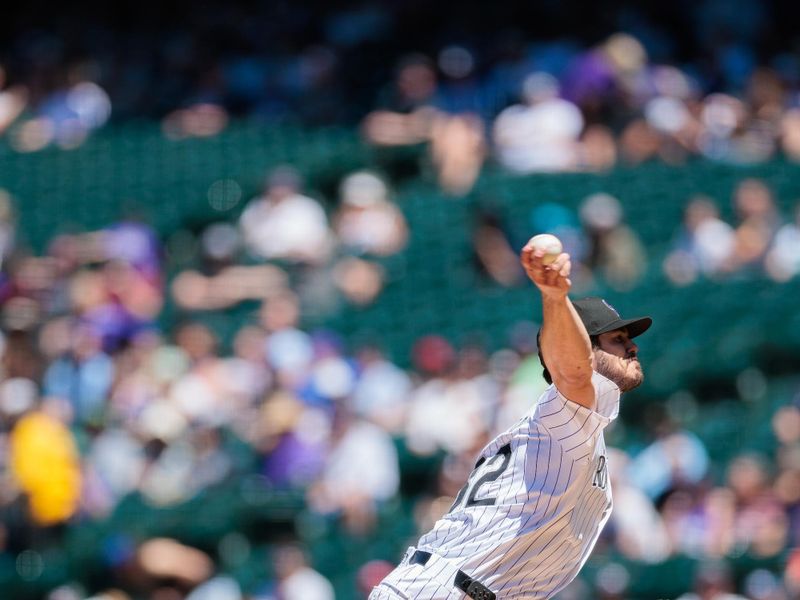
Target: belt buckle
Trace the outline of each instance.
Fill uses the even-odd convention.
[[[465,591],[467,595],[474,600],[496,600],[496,594],[478,581],[472,580]]]

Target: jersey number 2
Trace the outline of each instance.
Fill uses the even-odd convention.
[[[498,450],[497,454],[486,461],[484,456],[477,463],[469,477],[466,484],[460,490],[450,510],[453,510],[458,507],[466,495],[467,499],[464,508],[475,506],[490,506],[496,504],[496,497],[490,497],[478,499],[476,497],[480,488],[485,484],[494,481],[500,477],[510,463],[511,457],[511,448],[510,444],[506,444]],[[474,481],[473,480],[478,472],[485,462],[487,462],[487,468],[481,477]],[[496,465],[496,468],[490,468]]]

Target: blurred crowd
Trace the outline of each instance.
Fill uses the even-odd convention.
[[[800,274],[800,201],[796,201],[790,214],[783,214],[769,185],[759,178],[744,178],[737,183],[729,201],[700,194],[687,199],[683,208],[683,220],[675,229],[661,265],[663,273],[672,285],[680,288],[701,279],[721,282],[739,278],[767,277],[777,283],[785,283]],[[606,192],[598,192],[583,198],[575,212],[559,202],[538,202],[525,226],[527,231],[550,231],[559,237],[572,258],[575,291],[590,290],[600,281],[615,290],[628,291],[640,284],[655,258],[648,250],[636,228],[628,224],[622,202]],[[497,284],[510,287],[524,281],[514,248],[524,241],[499,210],[489,208],[478,211],[472,238],[473,249],[480,272]],[[729,221],[722,216],[725,211],[734,217]]]
[[[179,508],[213,490],[231,488],[264,498],[286,491],[303,498],[291,532],[231,532],[216,548],[169,537],[116,537],[96,546],[94,574],[88,581],[68,572],[46,600],[327,600],[334,597],[333,574],[313,562],[325,540],[308,523],[326,523],[361,543],[382,539],[381,517],[412,520],[408,540],[382,540],[394,549],[360,565],[349,598],[364,598],[408,543],[448,509],[484,443],[522,414],[545,387],[535,349],[536,323],[518,322],[501,349],[490,351],[475,339],[457,346],[435,334],[416,340],[408,369],[379,338],[356,343],[334,331],[304,326],[308,316],[333,315],[343,306],[373,307],[413,234],[385,173],[361,169],[343,176],[332,198],[318,198],[290,165],[272,170],[236,220],[213,222],[184,244],[178,231],[165,240],[147,223],[130,217],[96,231],[55,235],[40,256],[19,244],[14,199],[0,188],[0,562],[33,586],[52,565],[64,563],[68,534],[110,519],[133,496],[154,512]],[[96,2],[54,9],[52,25],[14,29],[14,14],[27,24],[39,4],[0,9],[0,78],[0,135],[15,152],[76,148],[108,122],[157,117],[168,139],[214,136],[240,117],[265,122],[357,126],[368,144],[382,150],[407,146],[421,151],[419,170],[455,197],[469,193],[487,161],[513,174],[598,171],[655,159],[678,165],[698,157],[733,164],[755,164],[779,157],[800,162],[800,54],[776,41],[794,13],[789,3],[740,0],[735,8],[707,0],[686,11],[680,3],[655,10],[606,1],[580,10],[591,31],[563,31],[562,3],[509,4],[498,13],[532,23],[479,31],[500,18],[483,7],[385,3],[280,2],[177,5],[157,11],[120,2],[117,22]],[[687,556],[699,564],[688,600],[792,600],[800,591],[800,394],[774,410],[766,453],[740,452],[734,439],[724,460],[697,435],[705,409],[684,390],[632,435],[610,432],[616,511],[594,554],[601,568],[563,593],[563,599],[624,599],[632,582],[629,564],[652,565]],[[584,198],[575,211],[554,202],[537,203],[529,223],[511,223],[490,206],[476,210],[469,243],[479,273],[498,286],[528,286],[518,262],[519,227],[558,234],[573,259],[575,290],[591,290],[596,282],[627,292],[659,268],[672,285],[765,276],[780,284],[800,275],[800,203],[783,215],[773,189],[759,178],[739,180],[730,198],[690,197],[667,250],[652,253],[614,195],[599,191]],[[243,306],[255,307],[228,340],[222,338],[206,317]],[[257,581],[245,588],[228,566],[261,555]]]
[[[782,19],[795,17],[791,3],[740,0],[732,10],[722,0],[707,0],[684,12],[679,6],[656,9],[608,2],[581,8],[584,19],[565,28],[555,7],[507,4],[505,16],[517,16],[518,24],[503,23],[490,36],[476,29],[479,17],[492,23],[502,15],[476,13],[476,8],[425,7],[414,3],[285,4],[185,6],[154,14],[120,4],[120,15],[132,10],[124,32],[92,3],[79,3],[66,14],[54,13],[51,26],[10,32],[0,45],[0,132],[18,152],[37,151],[51,144],[73,148],[113,117],[119,121],[144,115],[162,119],[164,134],[173,139],[218,134],[233,117],[248,117],[268,123],[289,122],[316,126],[360,123],[366,141],[379,147],[417,145],[427,148],[425,169],[432,169],[442,188],[457,196],[468,192],[487,159],[514,173],[599,170],[656,159],[679,165],[695,155],[732,164],[755,164],[777,156],[800,160],[800,57],[788,36],[781,46]],[[135,26],[144,23],[161,35],[157,43]],[[578,26],[597,12],[590,35]],[[443,18],[451,25],[449,34],[437,29]],[[25,17],[26,6],[13,8]]]
[[[757,164],[781,155],[793,161],[799,160],[800,117],[795,76],[774,66],[759,64],[753,56],[720,75],[726,85],[704,81],[696,70],[652,61],[645,42],[628,33],[616,33],[591,48],[576,48],[562,41],[532,45],[526,53],[498,65],[484,77],[475,71],[478,60],[467,47],[452,46],[442,49],[435,60],[421,54],[403,59],[385,100],[362,121],[366,140],[381,146],[428,143],[430,160],[442,188],[456,196],[468,192],[487,159],[513,173],[604,171],[620,164],[633,165],[656,159],[671,164],[683,164],[694,155],[729,164]]]
[[[291,491],[303,496],[301,512],[334,524],[354,540],[379,539],[381,511],[398,511],[397,499],[409,501],[414,531],[423,532],[450,506],[482,445],[518,418],[545,387],[535,347],[536,323],[518,322],[503,347],[490,353],[476,338],[456,347],[440,335],[421,336],[413,346],[410,369],[400,368],[379,339],[355,344],[333,331],[303,327],[304,309],[343,301],[360,307],[379,301],[384,260],[403,251],[411,233],[386,181],[372,171],[355,171],[340,180],[337,208],[330,217],[319,200],[305,195],[301,176],[287,165],[267,173],[262,191],[245,205],[237,221],[212,222],[201,233],[190,263],[169,274],[166,265],[175,259],[149,224],[129,218],[97,231],[57,235],[40,257],[17,245],[13,198],[0,193],[0,296],[3,331],[0,394],[0,458],[4,470],[0,509],[0,555],[16,560],[17,573],[32,582],[60,550],[47,544],[62,531],[109,519],[126,499],[135,496],[154,510],[181,506],[211,490],[248,480],[248,493]],[[728,462],[714,464],[694,428],[700,415],[697,402],[684,396],[680,407],[641,424],[639,443],[619,443],[611,457],[616,509],[595,557],[608,563],[590,589],[579,580],[563,598],[624,598],[631,576],[618,559],[654,565],[679,555],[700,561],[694,598],[712,600],[737,590],[752,600],[787,600],[800,594],[800,536],[800,400],[783,406],[773,415],[772,454],[733,453]],[[332,583],[312,566],[314,538],[298,526],[289,539],[272,538],[260,583],[245,590],[225,569],[225,556],[167,536],[107,543],[99,550],[105,591],[87,588],[87,581],[66,581],[47,595],[48,600],[103,598],[304,600],[334,598]],[[746,178],[735,188],[732,200],[739,222],[726,224],[714,199],[692,198],[662,267],[674,285],[686,285],[696,277],[724,278],[761,272],[783,281],[798,273],[798,223],[784,221],[765,182]],[[537,225],[560,236],[575,257],[575,284],[589,286],[596,277],[619,289],[633,289],[650,265],[641,238],[625,221],[621,202],[607,193],[588,196],[574,215],[564,206],[544,203],[536,208]],[[488,275],[501,285],[518,285],[517,258],[502,228],[486,217],[475,230],[473,249]],[[244,303],[257,307],[226,342],[202,317]],[[392,565],[389,555],[362,564],[351,597],[362,597]],[[402,464],[410,460],[431,461],[423,478],[403,488]],[[735,577],[726,560],[743,555],[769,565]],[[252,553],[256,542],[245,539],[239,552]],[[168,306],[176,307],[166,324],[160,318]]]
[[[800,203],[796,204],[791,215],[787,218],[780,214],[771,191],[764,181],[756,179],[745,179],[739,183],[734,191],[732,203],[737,222],[732,225],[721,219],[719,205],[712,199],[701,195],[690,199],[684,209],[683,223],[675,238],[673,249],[664,262],[664,272],[675,285],[685,285],[702,276],[719,279],[737,273],[763,272],[777,282],[785,282],[800,273]]]

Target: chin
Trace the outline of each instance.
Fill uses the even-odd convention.
[[[620,379],[615,381],[622,392],[628,392],[640,386],[644,380],[644,374],[638,362],[627,367],[621,375]]]
[[[644,374],[640,364],[636,361],[630,361],[609,355],[605,353],[599,353],[595,355],[596,359],[595,370],[616,384],[622,393],[630,391],[638,387],[644,381]]]
[[[627,376],[622,378],[622,380],[616,382],[622,393],[627,392],[632,390],[640,386],[644,379],[643,373],[639,372],[638,377]]]

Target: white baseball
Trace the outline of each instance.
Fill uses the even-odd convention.
[[[547,265],[555,261],[557,257],[563,252],[563,246],[560,240],[554,235],[544,233],[546,234],[539,234],[531,238],[530,243],[535,250],[541,250],[545,253],[542,259],[542,264]]]

